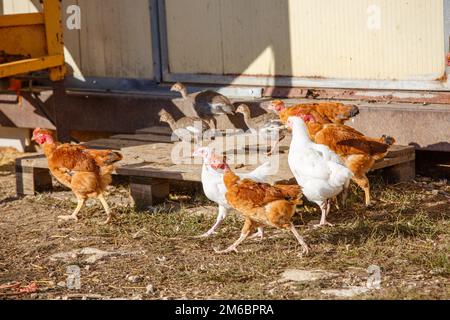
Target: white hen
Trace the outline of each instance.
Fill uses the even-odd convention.
[[[216,157],[212,148],[204,147],[196,150],[193,155],[203,158],[202,175],[201,174],[203,189],[205,194],[208,199],[218,204],[219,210],[215,224],[205,233],[198,237],[202,238],[212,236],[226,217],[231,207],[228,203],[225,197],[227,190],[224,184],[223,177],[223,170],[225,169],[226,163],[222,157]],[[239,177],[251,179],[257,182],[265,182],[268,176],[272,175],[272,168],[270,162],[266,162],[251,172],[244,174],[238,174]],[[257,232],[252,237],[259,236],[262,240],[263,236],[263,228],[259,227]]]
[[[348,186],[352,177],[352,173],[343,163],[339,156],[326,146],[312,142],[309,136],[305,122],[313,120],[308,114],[301,117],[290,117],[288,120],[288,126],[292,127],[292,139],[290,147],[288,160],[289,166],[304,194],[308,200],[314,202],[320,206],[322,213],[320,222],[318,226],[332,225],[325,220],[331,208],[331,200],[344,190],[342,189]]]

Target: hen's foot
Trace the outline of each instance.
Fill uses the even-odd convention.
[[[106,225],[111,224],[112,220],[112,218],[108,217],[110,218],[108,218],[104,221],[99,223],[99,225]]]
[[[209,231],[205,233],[197,236],[192,237],[195,239],[204,239],[208,238],[217,234],[217,232],[213,231]]]
[[[216,248],[214,248],[215,253],[220,254],[224,254],[232,252],[234,252],[238,253],[238,251],[235,245],[231,245],[231,246],[224,250],[219,250]]]
[[[371,200],[367,202],[366,201],[365,206],[368,208],[372,207],[377,203],[373,200]]]
[[[114,214],[110,214],[105,221],[99,223],[99,225],[106,225],[111,224],[113,219],[115,216]]]
[[[324,222],[322,222],[313,226],[315,228],[319,228],[328,226],[332,227],[335,225],[327,221]]]
[[[73,215],[64,215],[56,217],[60,220],[65,221],[73,221],[78,222],[79,220],[79,218],[77,216]]]
[[[264,239],[264,232],[260,230],[259,230],[248,237],[250,238],[248,239],[251,239],[260,238],[256,240],[261,241]]]
[[[307,246],[302,246],[302,252],[298,253],[298,255],[300,258],[304,258],[303,257],[308,255],[309,253],[309,247]]]

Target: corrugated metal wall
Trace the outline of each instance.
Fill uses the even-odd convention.
[[[271,76],[275,75],[299,77],[342,79],[406,80],[433,80],[442,76],[445,70],[444,55],[444,37],[443,0],[192,0],[166,0],[167,35],[169,69],[172,74],[198,74]],[[122,0],[63,0],[63,8],[75,3],[81,7],[82,30],[65,30],[66,56],[76,75],[154,79],[152,52],[152,41],[148,0]],[[0,0],[3,4],[4,13],[35,12],[40,0]]]
[[[443,0],[229,0],[198,0],[194,1],[166,0],[168,34],[169,68],[172,73],[238,74],[257,75],[279,75],[299,77],[320,77],[342,79],[433,80],[442,76],[445,70],[444,55]]]
[[[131,5],[129,1],[117,0],[62,0],[63,15],[64,33],[66,48],[66,59],[73,69],[74,73],[77,77],[83,76],[136,78],[149,79],[154,79],[153,68],[149,6],[148,0],[134,0]],[[40,8],[39,0],[3,0],[3,8],[4,14],[35,12]],[[65,23],[68,16],[65,11],[69,5],[80,5],[81,13],[81,30],[68,30]]]

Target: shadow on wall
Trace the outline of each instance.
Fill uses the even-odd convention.
[[[429,151],[444,151],[450,152],[450,143],[445,141],[443,141],[429,145],[426,145],[422,146],[415,142],[410,142],[409,144],[410,146],[414,146],[416,149],[417,150],[425,149]]]
[[[440,179],[450,179],[450,152],[440,152],[432,151],[416,150],[416,169],[418,174],[425,176],[429,176]]]
[[[201,15],[195,10],[190,14],[181,10],[176,10],[176,14],[181,16],[177,20],[176,38],[171,40],[175,47],[169,47],[169,56],[172,61],[185,67],[192,65],[197,72],[197,64],[207,64],[216,69],[209,73],[237,77],[243,73],[250,75],[288,75],[292,73],[292,68],[289,0],[255,0],[242,1],[238,0],[211,0],[198,2],[207,16]],[[127,97],[122,99],[102,97],[86,98],[79,96],[68,96],[66,105],[60,107],[73,130],[91,130],[95,128],[101,131],[105,130],[110,131],[118,126],[127,132],[159,123],[158,112],[161,108],[165,108],[177,118],[183,115],[184,108],[168,100]],[[138,51],[132,44],[136,42],[144,32],[136,32],[136,36],[127,39],[125,50],[107,50],[104,55],[97,45],[93,45],[85,39],[81,39],[78,30],[69,33],[66,28],[65,35],[67,53],[73,56],[73,60],[80,68],[85,69],[81,63],[80,52],[99,57],[107,75],[113,77],[118,68],[124,69],[135,65],[117,64],[111,62],[111,57],[119,54],[122,61],[134,60],[131,52]],[[100,31],[89,29],[91,25],[88,20],[93,20],[98,13],[104,21],[104,12],[93,12],[82,7],[82,11],[88,15],[82,21],[82,27],[89,31],[90,39],[102,38],[105,43],[98,43],[103,47],[118,42],[121,38],[104,38]],[[55,117],[51,98],[44,101],[45,108],[38,105],[35,112],[41,114],[40,109],[46,109],[54,121]],[[237,127],[243,127],[242,115],[237,115],[230,121]],[[264,112],[259,106],[252,105],[252,117]],[[95,73],[98,68],[94,68],[86,74],[93,76],[103,76]],[[128,7],[127,16],[134,14],[136,9]],[[30,0],[36,8],[40,8],[39,0]],[[180,7],[181,1],[166,0]],[[123,117],[125,110],[128,124],[124,124]],[[217,60],[205,62],[205,58],[212,58]],[[188,7],[200,7],[189,2]],[[186,47],[185,41],[195,43]],[[274,78],[275,85],[279,86],[278,79]],[[62,5],[67,5],[71,1],[64,1]],[[119,1],[107,5],[113,7]],[[210,32],[204,32],[205,29],[214,29]],[[40,102],[31,100],[33,105]],[[173,22],[172,16],[167,20]],[[204,35],[199,39],[199,34]],[[4,2],[0,0],[0,6]],[[120,28],[117,24],[114,28]],[[137,74],[143,73],[137,70]]]
[[[165,0],[165,10],[166,14],[169,69],[172,75],[178,75],[187,82],[197,74],[204,75],[226,76],[235,79],[242,75],[267,77],[274,76],[288,76],[292,74],[291,36],[290,5],[289,0],[242,0],[215,0],[191,2],[175,0]],[[228,118],[235,127],[239,127],[242,122],[243,115],[236,115]],[[252,117],[264,113],[263,109],[256,105],[251,107]],[[280,78],[274,77],[273,81],[266,83],[270,85],[281,86]],[[283,85],[289,85],[284,78]]]

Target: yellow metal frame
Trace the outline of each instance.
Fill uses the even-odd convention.
[[[33,52],[20,52],[19,47],[16,52],[12,52],[12,54],[19,54],[32,56],[31,58],[2,64],[0,64],[0,78],[9,77],[24,74],[35,71],[49,69],[49,74],[52,81],[62,80],[65,76],[66,70],[64,59],[64,49],[63,32],[61,22],[61,7],[60,0],[43,0],[43,13],[17,14],[0,16],[0,31],[15,28],[20,32],[23,27],[21,37],[30,44],[34,44],[36,41],[35,37],[27,36],[26,28],[34,28],[42,30],[45,34],[46,44],[36,43],[36,47],[45,47],[46,56],[33,56]]]

